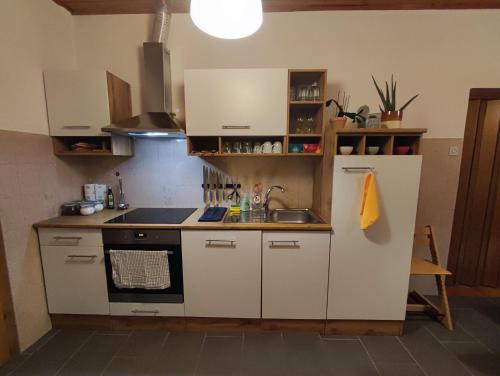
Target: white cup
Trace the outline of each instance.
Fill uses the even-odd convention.
[[[272,153],[273,151],[273,145],[270,141],[266,141],[262,146],[262,152],[267,154],[268,153]]]
[[[282,152],[282,143],[279,141],[275,141],[272,147],[272,153],[279,154],[283,153]]]

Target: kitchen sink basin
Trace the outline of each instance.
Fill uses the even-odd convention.
[[[323,223],[323,221],[318,217],[309,209],[276,209],[271,211],[268,220],[270,222],[277,223],[302,224],[306,224]]]
[[[264,212],[243,212],[237,215],[227,215],[224,220],[225,223],[271,223],[294,224],[314,224],[325,223],[318,216],[313,213],[311,209],[275,209],[268,213]]]

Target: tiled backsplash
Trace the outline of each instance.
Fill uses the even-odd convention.
[[[46,307],[44,286],[36,231],[31,226],[36,222],[57,215],[60,204],[67,200],[78,198],[81,187],[85,180],[85,166],[80,159],[65,161],[54,157],[49,136],[7,131],[0,131],[0,219],[4,242],[6,257],[21,348],[29,346],[51,327]]]

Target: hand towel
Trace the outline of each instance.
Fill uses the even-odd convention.
[[[115,286],[119,288],[140,288],[154,290],[166,289],[171,286],[168,257],[168,251],[162,251],[126,250],[110,250],[110,258],[112,266],[112,275]]]
[[[360,229],[364,230],[374,224],[378,219],[380,214],[379,211],[378,193],[377,192],[375,176],[373,172],[371,172],[366,175],[364,182],[363,191],[363,195],[360,213]]]

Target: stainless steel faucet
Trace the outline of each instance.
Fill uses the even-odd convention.
[[[119,198],[117,208],[119,210],[125,210],[129,208],[129,204],[125,202],[125,195],[123,189],[123,184],[121,176],[120,178],[120,174],[118,171],[114,174],[118,177],[119,185]]]
[[[272,185],[274,186],[270,186],[266,192],[264,199],[263,205],[263,209],[267,212],[269,209],[269,200],[271,192],[276,188],[276,189],[280,189],[283,194],[285,192],[285,188],[283,186],[277,185]]]

